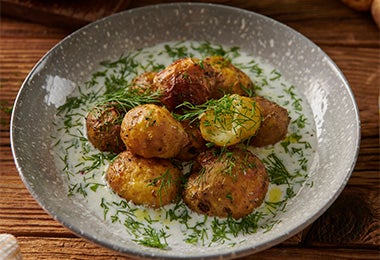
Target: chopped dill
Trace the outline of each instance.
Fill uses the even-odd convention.
[[[184,241],[187,243],[192,244],[197,244],[201,243],[202,246],[204,246],[206,241],[208,238],[208,234],[207,229],[205,225],[207,222],[208,218],[207,214],[203,216],[203,221],[198,222],[194,225],[192,226],[186,225],[187,231],[186,233],[188,234]],[[191,232],[190,233],[190,234],[187,233]]]
[[[269,73],[274,76],[272,76],[272,77],[268,79],[271,81],[272,81],[280,79],[282,75],[278,71],[274,69],[275,70],[273,70]]]
[[[164,47],[166,52],[169,56],[170,57],[174,59],[178,59],[186,57],[189,57],[190,55],[186,46],[183,45],[178,47],[176,45],[172,46],[165,44]]]
[[[157,230],[153,228],[150,226],[144,228],[144,232],[141,233],[137,238],[132,240],[142,245],[150,247],[162,249],[166,249],[168,248],[168,244],[166,240],[169,236],[164,230],[164,229]]]
[[[194,50],[201,54],[200,55],[204,57],[211,56],[222,56],[228,58],[235,58],[239,56],[240,56],[239,50],[240,48],[236,46],[231,47],[228,49],[220,45],[218,45],[212,44],[208,42],[204,42],[196,46],[192,44],[191,45],[192,50]]]
[[[160,202],[160,205],[162,205],[162,196],[164,196],[167,191],[167,187],[168,189],[171,185],[172,186],[174,180],[171,178],[173,178],[172,175],[169,170],[166,170],[163,174],[155,178],[150,179],[148,180],[149,182],[148,186],[156,186],[157,184],[159,185],[158,189],[158,193]]]
[[[147,90],[143,92],[137,89],[126,87],[127,88],[120,89],[112,93],[108,93],[100,97],[98,102],[95,103],[95,107],[108,106],[114,106],[122,111],[126,112],[131,109],[139,105],[146,104],[160,103],[159,99],[162,94],[158,91],[151,91]]]
[[[276,154],[272,153],[266,158],[262,160],[266,166],[270,180],[270,182],[275,184],[278,185],[285,184],[290,185],[291,183],[290,181],[296,177],[296,176],[290,174],[288,170],[286,168],[281,159],[278,158]]]

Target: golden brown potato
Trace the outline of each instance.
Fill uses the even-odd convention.
[[[255,136],[251,138],[250,144],[257,147],[262,147],[268,145],[274,144],[285,138],[286,134],[287,135],[290,118],[286,109],[273,102],[269,100],[259,96],[252,97],[261,109],[262,119],[261,125],[257,132]]]
[[[177,158],[183,161],[189,161],[195,158],[200,152],[205,150],[207,148],[206,146],[206,142],[203,138],[200,130],[198,125],[196,125],[200,122],[195,122],[191,124],[187,121],[182,121],[181,123],[183,126],[187,134],[189,139],[189,143],[183,148],[177,156]]]
[[[101,151],[106,151],[111,152],[118,153],[125,150],[125,146],[123,142],[120,137],[121,123],[125,113],[122,110],[111,104],[106,105],[93,108],[88,114],[86,118],[86,126],[88,139],[95,147]]]
[[[144,205],[149,207],[156,208],[169,204],[177,198],[181,187],[181,180],[182,172],[171,163],[170,160],[154,158],[149,159],[140,157],[131,153],[130,151],[124,151],[118,155],[114,161],[110,165],[106,173],[106,179],[112,190],[120,196],[128,201],[131,201],[137,205]]]
[[[171,158],[176,156],[189,142],[188,137],[183,127],[180,122],[176,121],[169,111],[165,108],[152,104],[144,104],[136,107],[128,111],[124,117],[121,126],[121,138],[126,146],[131,152],[146,158],[150,158],[154,157],[161,158]]]
[[[202,64],[209,64],[213,69],[215,73],[216,79],[216,86],[211,94],[212,98],[219,98],[226,94],[237,94],[243,96],[251,96],[254,92],[254,85],[250,78],[242,71],[231,63],[230,61],[221,56],[212,56],[204,59]]]
[[[221,154],[216,154],[215,150],[208,150],[200,154],[198,158],[198,162],[202,168],[199,172],[193,172],[190,176],[183,192],[183,199],[190,209],[202,214],[206,214],[212,216],[225,217],[230,216],[236,219],[246,216],[262,204],[268,189],[269,181],[266,170],[262,162],[254,155],[250,151],[235,148],[226,151]]]
[[[259,106],[254,102],[252,98],[242,96],[235,94],[230,95],[226,95],[219,99],[200,116],[200,122],[199,126],[203,138],[208,141],[218,146],[223,147],[231,146],[239,143],[247,139],[256,134],[260,126],[262,118],[261,112]]]
[[[150,90],[154,89],[153,82],[154,76],[158,73],[154,72],[145,72],[137,76],[132,80],[131,85],[133,89],[137,89],[141,91],[141,92],[145,92],[146,90]]]
[[[165,105],[168,110],[173,111],[177,106],[185,101],[195,104],[201,104],[205,102],[209,99],[215,85],[215,80],[212,68],[206,64],[202,64],[199,59],[193,58],[183,58],[175,61],[163,70],[157,73],[154,79],[155,88],[163,93],[162,94],[161,102]]]

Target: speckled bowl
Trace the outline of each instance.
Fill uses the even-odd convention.
[[[314,221],[332,204],[347,183],[356,161],[360,139],[360,125],[357,106],[347,81],[332,60],[318,47],[299,33],[276,21],[255,13],[219,5],[187,3],[150,6],[126,11],[95,22],[77,31],[63,40],[42,58],[27,77],[16,99],[11,122],[11,136],[12,148],[17,168],[23,181],[31,193],[44,209],[58,221],[77,234],[91,241],[129,256],[156,258],[229,258],[247,255],[273,246],[285,240],[303,229]],[[67,188],[60,170],[53,163],[54,157],[49,148],[53,117],[57,110],[57,106],[63,104],[66,96],[76,85],[84,82],[100,61],[115,59],[127,50],[134,50],[164,42],[181,40],[207,41],[218,44],[239,46],[243,50],[253,53],[282,72],[285,77],[297,85],[300,91],[306,98],[312,110],[316,126],[317,140],[317,151],[310,174],[314,186],[310,189],[301,189],[300,193],[289,203],[287,211],[283,213],[280,224],[274,226],[271,231],[251,236],[245,242],[233,247],[210,247],[203,250],[184,248],[180,251],[162,250],[140,246],[132,242],[124,241],[104,223],[94,216],[84,204],[67,196]],[[47,91],[55,93],[54,100],[46,100]],[[53,88],[46,89],[47,84]]]

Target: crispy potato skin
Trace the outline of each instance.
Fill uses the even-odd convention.
[[[189,139],[189,143],[184,147],[176,157],[180,160],[185,161],[189,161],[195,158],[198,154],[208,148],[206,146],[206,142],[203,138],[200,130],[197,124],[200,122],[195,122],[191,124],[187,121],[182,121],[181,123],[183,126],[186,132]]]
[[[152,71],[148,71],[150,72],[145,72],[137,76],[132,80],[131,84],[132,88],[141,91],[141,93],[143,93],[148,90],[154,90],[153,80],[157,73]]]
[[[216,86],[211,94],[212,98],[219,98],[226,94],[237,94],[243,96],[253,95],[254,89],[254,85],[250,78],[242,71],[231,63],[231,62],[223,57],[219,56],[212,56],[204,59],[202,64],[209,64],[212,68],[215,74],[216,80]]]
[[[121,122],[123,118],[124,113],[111,104],[109,106],[105,106],[97,107],[93,108],[88,114],[86,118],[86,127],[88,140],[98,149],[101,151],[106,151],[111,152],[118,153],[125,150],[125,146],[123,142],[120,137]]]
[[[163,94],[161,101],[166,107],[168,110],[172,111],[180,104],[186,101],[196,104],[201,104],[207,101],[210,97],[214,87],[215,87],[215,80],[214,73],[211,67],[207,65],[201,64],[200,60],[196,58],[183,58],[175,61],[157,74],[154,78],[154,86]]]
[[[286,134],[287,135],[290,118],[287,110],[275,103],[267,99],[260,96],[252,97],[261,109],[262,119],[261,125],[258,131],[255,136],[251,138],[250,145],[257,147],[261,147],[269,145],[274,144],[285,138]]]
[[[184,189],[183,196],[184,201],[190,209],[199,213],[212,216],[225,217],[229,216],[238,219],[246,216],[262,204],[268,189],[269,181],[266,170],[262,162],[254,155],[248,151],[235,148],[221,155],[215,155],[215,151],[208,150],[200,154],[198,158],[198,162],[202,168],[199,172],[192,172]],[[234,166],[228,163],[234,161]]]
[[[167,109],[153,104],[139,105],[127,112],[122,121],[120,135],[127,148],[133,153],[146,158],[151,158],[155,157],[160,158],[174,158],[189,141],[187,134],[180,122],[176,121]]]
[[[182,174],[180,170],[173,165],[169,160],[155,158],[147,159],[133,154],[129,151],[124,151],[118,155],[114,161],[110,165],[106,173],[106,179],[112,190],[120,196],[128,201],[131,201],[137,205],[144,205],[149,207],[156,208],[169,204],[177,198],[181,187],[181,178]]]

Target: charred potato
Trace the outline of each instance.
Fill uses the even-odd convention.
[[[285,138],[286,134],[287,135],[290,118],[286,109],[271,101],[259,96],[252,98],[258,105],[261,109],[262,119],[261,125],[256,134],[251,140],[250,143],[252,146],[261,147],[268,145],[274,144]]]
[[[169,160],[154,158],[149,159],[140,157],[131,153],[130,151],[124,151],[118,155],[108,168],[105,176],[108,183],[112,190],[120,196],[128,201],[131,201],[137,205],[144,205],[149,207],[156,208],[169,204],[177,198],[181,185],[181,178],[182,174],[180,170],[173,165]]]
[[[189,141],[186,133],[180,122],[176,121],[167,109],[153,104],[147,104],[138,106],[128,111],[124,117],[121,126],[121,138],[128,149],[133,153],[146,158],[158,157],[159,158],[171,158],[176,156]]]
[[[211,95],[214,98],[219,98],[226,94],[237,94],[243,96],[252,96],[254,89],[254,85],[250,78],[242,71],[231,63],[229,60],[221,56],[212,56],[204,59],[202,64],[209,64],[213,69],[215,74],[216,80],[216,86],[213,91]]]
[[[183,199],[189,208],[199,213],[212,216],[225,217],[231,216],[236,219],[246,216],[262,204],[268,189],[269,182],[266,170],[262,162],[254,155],[248,151],[236,148],[219,154],[212,150],[208,150],[200,154],[198,158],[198,162],[202,168],[199,172],[193,172],[190,176],[183,192]]]
[[[215,87],[215,80],[212,68],[210,66],[202,64],[200,60],[195,58],[183,58],[175,61],[163,70],[157,73],[154,79],[154,85],[162,94],[161,102],[165,105],[168,110],[173,111],[177,106],[185,101],[195,104],[201,104],[207,101],[210,97],[214,87]]]
[[[94,147],[95,147],[101,151],[106,151],[111,152],[118,153],[125,150],[125,146],[123,142],[120,137],[121,123],[125,113],[112,104],[107,105],[99,106],[92,109],[88,114],[86,118],[86,127],[88,140],[92,143]]]

